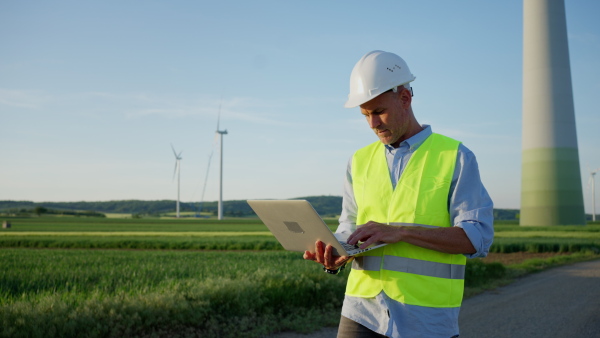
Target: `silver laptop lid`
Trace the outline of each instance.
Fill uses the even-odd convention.
[[[305,200],[247,200],[248,203],[254,211],[286,250],[293,251],[303,252],[307,250],[311,252],[315,250],[315,242],[319,240],[334,247],[334,255],[345,256],[354,255],[372,249],[372,248],[347,252],[309,202]]]
[[[286,250],[302,252],[315,250],[315,243],[318,239],[327,244],[333,245],[336,249],[344,251],[333,234],[309,202],[305,200],[248,200],[247,202],[263,222]]]

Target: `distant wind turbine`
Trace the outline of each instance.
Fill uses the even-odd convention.
[[[223,181],[223,135],[228,134],[227,130],[220,130],[219,127],[221,107],[220,103],[219,110],[217,124],[216,134],[220,134],[220,178],[219,191],[218,214],[218,220],[223,220],[223,204],[222,197],[223,187],[222,189]]]
[[[596,221],[595,198],[595,176],[598,171],[600,171],[600,168],[599,168],[590,172],[589,184],[591,184],[592,192],[592,204],[593,210],[592,217],[592,221]]]
[[[175,165],[174,173],[173,175],[173,179],[175,179],[175,175],[177,175],[177,193],[176,212],[176,217],[180,219],[180,160],[182,159],[181,155],[181,151],[178,155],[176,152],[172,144],[171,143],[171,147],[176,160]]]

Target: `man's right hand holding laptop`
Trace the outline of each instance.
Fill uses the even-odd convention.
[[[402,233],[398,227],[384,224],[372,221],[370,221],[365,224],[358,226],[356,231],[351,234],[335,234],[337,238],[344,237],[343,240],[349,244],[359,246],[362,250],[373,244],[380,243],[395,243],[402,240]],[[315,252],[305,251],[303,255],[304,259],[314,261],[323,265],[326,272],[333,274],[337,274],[346,263],[354,258],[354,256],[338,256],[333,254],[333,247],[330,245],[326,245],[321,241],[315,242]]]
[[[334,274],[338,272],[349,260],[353,259],[353,256],[338,256],[333,254],[333,247],[330,245],[326,245],[321,241],[316,241],[315,246],[315,252],[305,251],[303,255],[304,259],[314,261],[324,266],[325,271]]]

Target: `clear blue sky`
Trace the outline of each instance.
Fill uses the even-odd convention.
[[[477,155],[483,180],[497,208],[520,208],[522,65],[522,1],[445,1],[1,1],[0,10],[0,200],[67,201],[97,201],[131,199],[175,199],[177,188],[172,176],[175,162],[170,143],[181,153],[181,201],[200,201],[210,154],[214,151],[204,201],[218,200],[218,150],[214,143],[219,104],[221,108],[221,128],[229,131],[224,137],[224,199],[289,198],[313,195],[341,195],[346,163],[355,150],[377,140],[357,109],[343,109],[352,65],[366,52],[379,49],[401,54],[415,75],[413,108],[420,123],[431,124],[434,131],[459,139]],[[566,0],[566,8],[577,127],[586,211],[591,212],[591,191],[588,186],[589,168],[600,168],[600,2],[595,0]]]

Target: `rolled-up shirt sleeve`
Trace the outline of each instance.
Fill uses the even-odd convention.
[[[453,181],[450,190],[449,209],[454,226],[463,228],[467,236],[476,250],[474,254],[466,254],[467,258],[483,257],[487,256],[494,237],[493,218],[493,203],[481,180],[475,155],[467,148],[462,143],[459,148]]]

